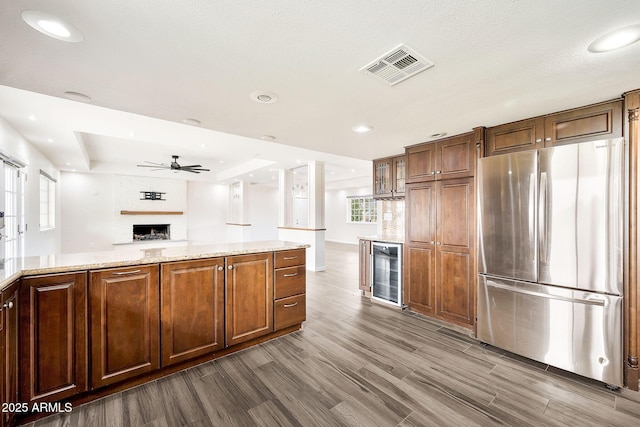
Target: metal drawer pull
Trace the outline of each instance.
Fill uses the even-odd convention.
[[[4,303],[0,308],[0,312],[4,309],[12,309],[14,307],[14,303],[11,301],[7,302],[9,303]]]
[[[297,258],[297,256],[292,256],[294,257],[284,257],[283,260],[292,260]]]
[[[294,306],[298,305],[298,302],[294,302],[296,303],[288,304],[284,304],[283,307],[286,308],[294,307]]]
[[[296,273],[290,274],[285,274],[282,276],[287,277],[293,277],[298,275],[297,271]]]
[[[130,271],[124,272],[115,272],[112,274],[117,275],[127,275],[139,273],[142,271],[139,269],[137,270]]]

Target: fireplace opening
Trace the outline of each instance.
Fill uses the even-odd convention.
[[[170,224],[153,224],[151,225],[133,225],[133,241],[161,240],[170,240]]]

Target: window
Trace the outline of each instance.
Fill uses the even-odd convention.
[[[48,175],[42,171],[40,171],[40,230],[52,229],[55,228],[55,185],[56,181]]]
[[[377,223],[377,215],[376,200],[374,200],[372,196],[354,196],[347,198],[347,222],[352,223]]]

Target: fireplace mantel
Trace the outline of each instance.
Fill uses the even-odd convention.
[[[121,210],[120,213],[122,215],[183,215],[183,211],[137,211]]]

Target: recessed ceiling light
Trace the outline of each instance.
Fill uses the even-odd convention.
[[[364,124],[360,124],[362,125],[357,125],[352,128],[353,131],[359,133],[365,133],[370,131],[374,128],[372,126]]]
[[[613,31],[600,37],[588,46],[589,52],[598,53],[607,52],[630,45],[640,40],[640,24],[636,24],[619,29]]]
[[[27,116],[26,118],[29,120],[33,121],[37,120],[37,117],[36,116],[32,114],[32,115]]]
[[[274,103],[280,98],[276,94],[270,91],[262,90],[256,90],[250,94],[250,98],[256,102],[261,103]]]
[[[135,135],[135,133],[133,132],[129,132],[129,137],[134,137]]]
[[[439,132],[430,135],[430,138],[438,138],[446,136],[448,134],[445,132]]]
[[[193,118],[186,118],[182,120],[183,123],[188,125],[192,125],[196,126],[201,125],[201,121]]]
[[[82,93],[77,92],[73,91],[68,91],[64,92],[65,97],[71,100],[73,100],[83,102],[91,102],[92,100],[90,97]]]
[[[275,136],[269,135],[264,135],[260,138],[266,141],[273,141],[277,138]]]
[[[47,142],[52,143],[55,141],[51,138],[49,138],[48,137]]]
[[[24,10],[21,14],[24,21],[34,29],[48,36],[62,41],[71,42],[81,42],[84,38],[82,32],[77,28],[59,17],[43,12],[36,10]]]

